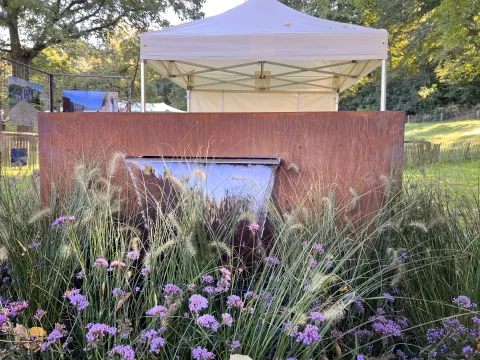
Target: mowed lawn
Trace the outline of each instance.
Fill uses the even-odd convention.
[[[477,200],[480,198],[480,160],[470,160],[456,163],[446,163],[431,165],[416,169],[407,169],[404,173],[404,182],[414,182],[419,181],[429,183],[440,184],[450,190]],[[455,121],[428,123],[406,124],[405,135],[405,141],[418,140],[425,140],[433,143],[448,144],[470,141],[480,141],[480,120],[467,120],[465,121]]]
[[[425,123],[406,124],[405,133],[405,141],[420,140],[425,140],[434,143],[450,144],[475,140],[480,140],[480,120],[466,120],[462,121],[435,122]]]

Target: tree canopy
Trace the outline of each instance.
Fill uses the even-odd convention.
[[[94,36],[104,38],[122,22],[127,23],[132,27],[138,29],[148,29],[153,23],[168,27],[168,23],[162,16],[169,7],[182,19],[196,19],[202,17],[201,7],[205,0],[57,0],[0,0],[0,28],[9,35],[0,41],[0,50],[9,53],[13,59],[26,63],[30,62],[48,47],[79,39],[84,39]]]

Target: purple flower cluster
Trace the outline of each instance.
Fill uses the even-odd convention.
[[[384,293],[383,296],[388,300],[392,302],[396,301],[395,300],[395,299],[392,295],[388,293]]]
[[[318,322],[323,322],[325,321],[325,317],[322,313],[318,312],[312,312],[311,314],[310,312],[310,317],[313,321]]]
[[[253,223],[249,225],[248,228],[251,232],[254,232],[259,230],[260,228],[259,224],[255,223]]]
[[[313,258],[310,258],[309,263],[309,267],[313,269],[314,268],[318,265],[318,261]]]
[[[34,317],[37,321],[41,321],[42,317],[46,315],[47,312],[44,310],[40,309],[39,308],[34,316]]]
[[[107,260],[103,258],[100,258],[96,259],[93,265],[93,267],[101,267],[108,268],[109,266],[109,264]]]
[[[141,270],[141,274],[144,276],[146,276],[151,273],[151,269],[148,267],[146,267]]]
[[[162,320],[165,316],[167,311],[167,308],[163,306],[157,305],[159,306],[155,306],[151,309],[146,312],[147,315],[149,316],[158,317]]]
[[[310,345],[313,341],[318,341],[320,337],[318,333],[319,329],[318,327],[313,325],[307,324],[303,332],[300,332],[296,331],[293,336],[295,337],[297,342],[300,342],[306,345]]]
[[[83,279],[85,275],[83,271],[81,271],[76,274],[76,279]]]
[[[51,345],[55,343],[60,340],[64,337],[67,336],[67,332],[65,326],[61,324],[56,323],[55,326],[54,330],[47,336],[47,341],[41,345],[41,351],[43,352],[49,349]]]
[[[215,354],[214,356],[213,352],[209,352],[207,349],[199,347],[196,347],[196,348],[192,350],[192,357],[196,360],[204,360],[215,359]]]
[[[119,288],[114,288],[112,291],[112,295],[116,297],[122,296],[121,297],[125,296],[126,292]]]
[[[227,298],[227,306],[228,308],[235,307],[241,309],[244,307],[244,304],[240,297],[236,295],[232,295]]]
[[[233,341],[231,346],[230,347],[230,352],[233,352],[240,348],[241,348],[241,344],[240,341],[234,340],[236,341]]]
[[[85,328],[89,330],[86,335],[87,340],[89,344],[89,349],[96,347],[101,339],[107,334],[113,336],[117,333],[117,329],[114,327],[109,327],[108,325],[99,323],[89,323]]]
[[[68,299],[69,300],[71,305],[76,306],[78,311],[81,311],[85,309],[89,304],[89,303],[85,296],[80,294],[80,290],[78,289],[71,289],[65,293],[64,297]]]
[[[343,336],[343,335],[342,331],[341,331],[337,329],[333,329],[331,332],[332,337],[337,340],[341,339]]]
[[[3,309],[1,310],[3,314],[4,315],[10,319],[12,319],[22,314],[24,310],[28,307],[28,302],[26,301],[18,301],[14,302],[6,302],[4,305]]]
[[[33,242],[27,246],[29,247],[27,248],[32,249],[38,249],[36,248],[40,247],[41,243],[37,242]]]
[[[225,324],[227,326],[231,327],[233,323],[233,319],[230,314],[226,313],[225,313],[221,315],[223,324]]]
[[[70,222],[76,221],[74,216],[67,216],[69,217],[63,216],[61,216],[55,220],[51,225],[52,228],[54,228],[60,224],[66,222],[68,220]]]
[[[181,296],[183,295],[183,291],[177,286],[173,284],[168,284],[164,286],[163,291],[164,296]]]
[[[281,262],[280,261],[278,258],[271,256],[267,256],[269,257],[264,258],[264,262],[268,264],[276,265],[280,265]]]
[[[272,293],[268,292],[262,290],[259,294],[255,296],[256,299],[262,301],[265,305],[267,309],[271,309],[270,308],[274,300],[274,295],[273,297]]]
[[[320,255],[324,254],[325,253],[325,249],[319,244],[315,243],[312,245],[312,249]]]
[[[386,318],[383,314],[378,316],[370,317],[370,321],[373,321],[372,326],[374,331],[382,336],[401,336],[401,332],[402,328],[398,324],[391,320]]]
[[[431,328],[427,330],[427,332],[426,336],[429,343],[435,343],[440,341],[445,335],[444,329],[440,328]]]
[[[202,282],[205,283],[212,284],[214,281],[214,277],[210,275],[203,275],[201,278]]]
[[[406,252],[402,252],[401,254],[396,260],[397,263],[405,263],[408,258],[408,256]]]
[[[190,297],[189,302],[189,309],[194,312],[198,314],[201,310],[208,308],[208,300],[202,296],[197,294],[195,294]]]
[[[468,346],[467,346],[462,349],[462,353],[463,353],[466,359],[471,359],[477,356],[478,354],[478,350],[474,350],[472,347]]]
[[[160,352],[161,348],[163,348],[165,344],[165,340],[163,338],[159,337],[154,337],[150,344],[150,352],[158,355]]]
[[[110,262],[110,267],[106,270],[111,271],[115,270],[114,269],[114,267],[123,268],[127,265],[124,262],[117,260]]]
[[[477,305],[471,302],[471,300],[466,296],[462,295],[458,297],[453,299],[453,302],[459,307],[467,309],[473,309],[477,307]]]
[[[355,307],[357,312],[361,314],[365,313],[365,309],[363,303],[364,302],[360,300],[356,300],[358,301],[355,301]]]
[[[130,251],[132,252],[128,252],[126,256],[127,258],[128,259],[134,261],[138,259],[139,257],[139,253],[136,251]]]
[[[443,324],[446,330],[456,335],[464,335],[468,333],[468,331],[465,326],[463,326],[457,318],[446,318],[442,320],[442,324]]]
[[[195,284],[191,283],[193,284],[189,284],[187,287],[188,291],[194,291],[195,289]]]
[[[206,315],[201,316],[197,319],[197,323],[203,327],[206,328],[211,329],[215,332],[217,331],[220,325],[213,316],[209,314],[204,314]]]
[[[135,353],[133,349],[129,346],[124,345],[120,345],[115,347],[110,351],[109,350],[108,354],[109,357],[120,356],[120,359],[125,360],[134,360],[135,358]]]

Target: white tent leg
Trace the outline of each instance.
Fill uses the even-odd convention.
[[[387,60],[383,58],[382,63],[382,67],[381,86],[381,106],[380,110],[382,111],[386,111],[386,99],[387,73]]]
[[[335,96],[335,111],[338,111],[339,109],[339,92],[337,92]]]
[[[141,112],[145,112],[145,60],[142,59],[141,62]]]
[[[187,96],[186,94],[187,104],[187,112],[190,112],[190,90],[187,90]]]

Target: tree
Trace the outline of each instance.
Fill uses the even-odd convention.
[[[69,40],[84,39],[94,36],[103,37],[116,28],[119,23],[124,22],[137,29],[147,29],[153,24],[167,27],[168,23],[161,15],[169,8],[173,9],[178,16],[183,19],[196,19],[204,16],[200,10],[205,0],[58,0],[0,0],[0,29],[8,31],[8,39],[0,39],[0,51],[9,53],[12,59],[28,64],[44,50],[50,46],[61,44]]]

